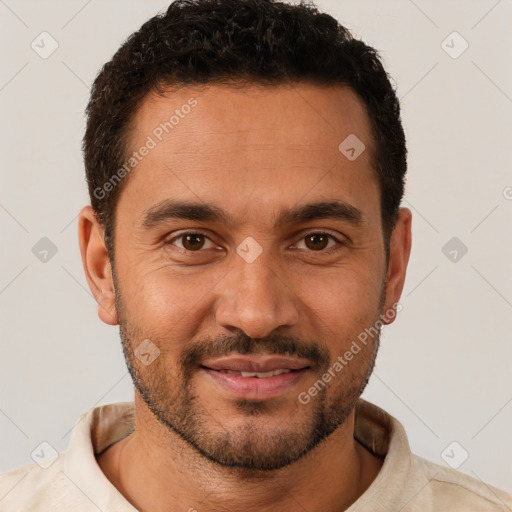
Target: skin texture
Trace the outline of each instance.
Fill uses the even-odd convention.
[[[80,244],[86,277],[98,304],[99,317],[107,324],[120,325],[124,352],[135,386],[136,430],[98,456],[98,464],[119,491],[139,510],[217,510],[271,511],[281,510],[336,511],[346,509],[367,489],[383,463],[354,440],[354,406],[371,375],[378,347],[377,335],[306,405],[296,398],[313,385],[362,332],[398,303],[403,286],[411,243],[411,212],[402,208],[392,236],[387,266],[381,225],[379,185],[373,167],[374,147],[370,124],[363,103],[348,87],[301,84],[261,87],[250,84],[240,89],[222,85],[183,88],[161,97],[150,93],[134,116],[130,148],[136,151],[158,125],[193,96],[198,103],[132,171],[117,203],[114,274],[104,243],[104,234],[90,207],[83,208],[79,221]],[[310,365],[295,384],[273,398],[238,400],[200,368],[203,358],[234,353],[305,355]],[[164,200],[177,200],[217,206],[230,215],[230,222],[170,218],[148,229],[143,226],[144,213]],[[337,218],[319,218],[275,224],[281,213],[308,203],[342,201],[361,211],[359,223]],[[350,162],[337,147],[351,133],[365,143],[365,152]],[[250,264],[235,251],[248,236],[256,240],[263,252]],[[158,357],[146,367],[133,352],[147,338],[160,350]],[[178,236],[185,231],[206,235],[191,246]],[[324,232],[335,238],[307,237]]]

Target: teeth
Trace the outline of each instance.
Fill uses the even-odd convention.
[[[278,370],[274,370],[273,374],[276,376],[279,375],[287,373],[289,373],[292,371],[289,369],[276,369]]]
[[[255,373],[258,378],[265,378],[274,376],[274,371],[270,370],[272,371],[262,372]],[[243,377],[243,373],[242,371],[242,375]]]
[[[249,377],[266,378],[274,376],[282,375],[283,374],[289,373],[293,370],[287,369],[278,369],[265,372],[249,372],[229,370],[218,370],[222,373],[225,373],[235,375],[240,375],[243,377]]]

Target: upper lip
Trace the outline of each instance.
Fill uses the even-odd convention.
[[[290,357],[269,355],[264,356],[229,356],[212,359],[208,359],[202,362],[202,366],[215,370],[228,370],[248,372],[266,372],[281,369],[299,370],[311,366],[307,360]]]

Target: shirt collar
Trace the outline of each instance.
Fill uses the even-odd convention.
[[[106,477],[97,463],[96,456],[131,433],[135,427],[135,411],[133,402],[122,402],[95,407],[79,417],[75,424],[67,453],[64,462],[64,473],[97,507],[103,510],[136,511]],[[407,478],[411,462],[411,452],[404,428],[396,419],[377,406],[360,398],[356,405],[354,438],[375,455],[385,460],[378,475],[367,490],[346,512],[354,512],[360,509],[371,509],[379,500],[378,494],[385,492],[387,509],[393,509],[392,505],[400,503],[403,498],[403,489],[393,484]]]
[[[93,408],[79,417],[75,424],[67,453],[64,460],[64,474],[101,510],[136,511],[107,478],[101,470],[95,457],[105,450],[111,445],[127,436],[133,431],[135,424],[135,411],[133,402],[121,402]]]
[[[346,512],[354,512],[358,510],[375,510],[377,505],[382,506],[386,510],[399,510],[403,505],[405,495],[409,495],[409,491],[396,483],[408,481],[408,476],[411,470],[411,461],[412,455],[405,430],[401,423],[381,408],[363,399],[359,399],[356,406],[354,433],[354,438],[367,448],[371,453],[384,460],[380,471],[367,490],[361,495],[357,501],[348,508]]]

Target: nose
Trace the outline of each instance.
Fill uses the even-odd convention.
[[[280,328],[294,326],[298,321],[298,297],[294,292],[291,285],[279,271],[269,258],[263,254],[250,264],[234,254],[234,264],[222,284],[220,295],[216,303],[216,322],[227,330],[242,329],[246,335],[253,338],[263,338]]]

